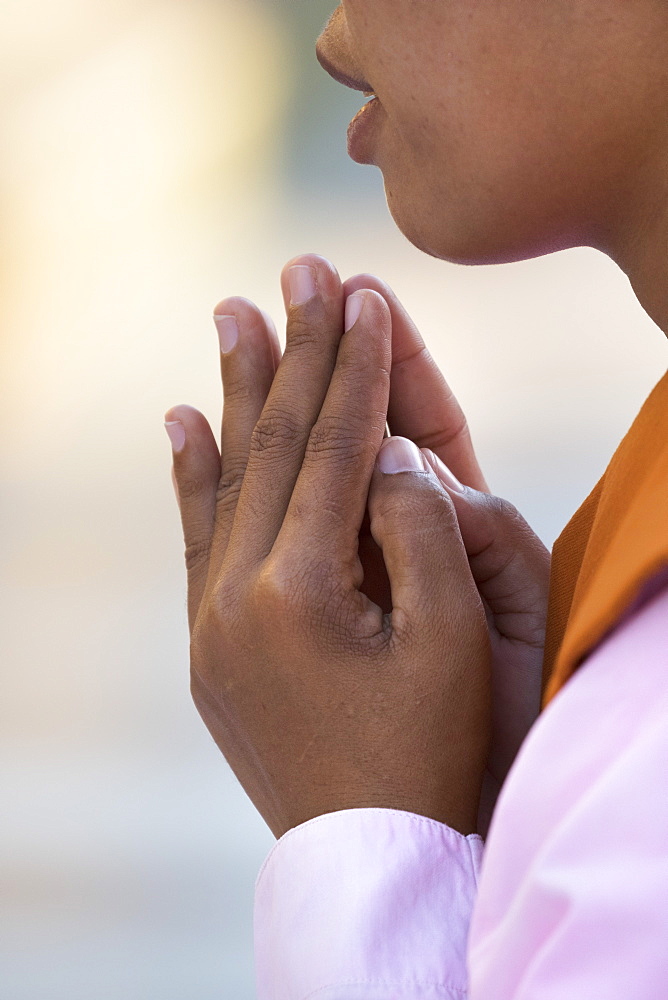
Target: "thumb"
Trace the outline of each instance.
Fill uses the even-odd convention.
[[[433,633],[433,622],[445,614],[457,617],[463,607],[482,614],[479,597],[472,579],[452,499],[416,445],[407,438],[392,436],[384,440],[379,451],[370,486],[368,501],[371,534],[381,549],[391,587],[393,630],[430,624],[429,634]]]
[[[472,575],[483,598],[496,618],[497,627],[505,636],[528,642],[542,642],[549,584],[550,553],[519,512],[509,501],[462,485],[440,459],[430,449],[422,449],[423,455],[452,499]]]

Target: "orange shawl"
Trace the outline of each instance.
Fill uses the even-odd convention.
[[[612,458],[606,472],[555,542],[553,551],[543,672],[542,703],[543,709],[577,669],[582,661],[616,624],[651,578],[668,564],[668,371],[651,393]]]

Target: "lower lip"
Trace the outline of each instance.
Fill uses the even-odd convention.
[[[380,101],[376,98],[371,98],[352,119],[347,130],[347,144],[348,154],[354,162],[370,164],[374,162],[371,157],[371,146],[377,132],[381,114],[381,108]]]

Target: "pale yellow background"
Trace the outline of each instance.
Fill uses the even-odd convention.
[[[314,58],[314,41],[334,4],[317,0],[1,0],[0,16],[1,547],[2,551],[1,858],[0,994],[7,1000],[247,1000],[253,997],[252,904],[254,878],[274,840],[200,722],[189,700],[184,570],[163,413],[175,402],[192,402],[218,424],[221,402],[212,306],[226,294],[246,294],[284,323],[278,273],[289,256],[311,250],[330,256],[343,277],[368,269],[387,279],[410,309],[467,412],[491,488],[515,501],[548,544],[588,491],[665,364],[665,339],[637,304],[625,277],[604,257],[586,248],[508,266],[464,268],[426,258],[405,241],[388,216],[379,171],[354,164],[345,155],[345,126],[361,100],[326,77]]]

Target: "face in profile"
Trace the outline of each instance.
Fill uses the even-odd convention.
[[[655,171],[663,170],[666,157],[668,14],[658,0],[392,0],[342,0],[318,40],[317,53],[323,65],[369,85],[378,98],[362,140],[356,143],[357,159],[377,165],[383,174],[388,207],[397,225],[414,245],[435,257],[466,264],[498,263],[530,258],[580,244],[592,246],[614,255],[615,245],[628,237]]]

